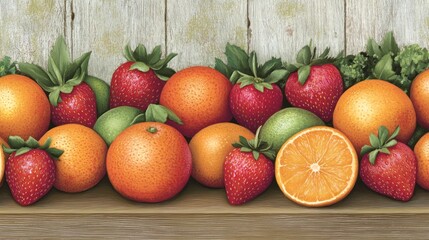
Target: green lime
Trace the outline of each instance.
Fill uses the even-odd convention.
[[[94,91],[96,99],[97,105],[97,115],[100,116],[109,109],[110,88],[108,84],[102,80],[98,78],[92,76],[88,76],[85,81],[91,88]]]
[[[136,108],[128,106],[121,106],[109,110],[100,116],[97,120],[94,126],[94,130],[103,138],[109,146],[115,138],[124,130],[128,127],[136,123],[144,121],[144,113],[140,110]]]
[[[285,142],[292,136],[298,132],[304,129],[314,126],[321,126],[325,124],[321,119],[314,114],[309,111],[302,109],[298,108],[290,107],[281,110],[272,115],[265,123],[262,127],[260,131],[260,139],[272,145],[273,149],[277,152],[283,144]]]

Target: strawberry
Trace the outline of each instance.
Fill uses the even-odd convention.
[[[276,83],[285,77],[287,73],[286,69],[282,69],[282,64],[281,59],[273,58],[261,66],[257,63],[257,56],[254,51],[249,55],[242,49],[234,45],[227,44],[225,53],[228,61],[227,64],[216,58],[215,68],[229,78],[234,85],[230,93],[229,102],[231,111],[234,117],[239,124],[255,132],[259,126],[263,125],[268,118],[276,112],[280,110],[283,104],[283,95],[281,89]]]
[[[322,119],[323,121],[328,122],[332,120],[334,108],[344,90],[343,81],[339,71],[332,63],[337,59],[327,57],[330,48],[326,48],[322,54],[316,58],[315,57],[316,48],[310,44],[302,48],[297,55],[296,64],[290,64],[285,67],[291,73],[286,80],[285,91],[286,98],[291,105],[297,107],[305,109],[312,112]]]
[[[110,95],[110,108],[121,106],[128,106],[135,107],[143,111],[147,109],[148,105],[152,103],[155,104],[159,102],[161,92],[168,78],[176,72],[172,69],[167,67],[167,65],[177,54],[173,53],[169,54],[165,59],[161,59],[161,46],[158,46],[153,49],[152,53],[148,54],[144,45],[139,44],[133,52],[128,44],[125,48],[124,55],[128,61],[120,65],[113,74],[111,82]]]
[[[228,201],[231,205],[241,205],[255,198],[264,192],[272,183],[274,176],[274,168],[272,160],[275,156],[274,150],[271,150],[271,146],[259,139],[259,128],[254,139],[249,141],[240,135],[240,142],[232,144],[235,148],[226,156],[224,164],[224,180],[226,193]]]
[[[394,138],[399,134],[399,126],[388,139],[388,131],[386,127],[383,126],[378,129],[378,138],[373,134],[370,135],[371,146],[366,145],[362,148],[361,155],[364,155],[361,161],[360,168],[360,176],[365,185],[376,192],[396,200],[405,201],[409,201],[413,195],[416,182],[417,160],[412,150],[405,143],[397,142]]]
[[[19,204],[23,206],[31,205],[36,202],[48,193],[53,186],[55,181],[56,169],[54,159],[56,159],[64,152],[61,150],[49,147],[51,139],[47,140],[44,145],[40,146],[36,139],[31,137],[25,142],[21,137],[12,136],[7,140],[11,148],[7,148],[4,144],[3,149],[6,153],[10,154],[6,162],[5,171],[6,181],[10,189],[13,199]]]
[[[19,63],[19,67],[20,71],[34,79],[45,91],[49,93],[49,98],[51,105],[51,122],[56,126],[69,123],[77,123],[92,128],[97,118],[96,98],[94,92],[87,84],[83,82],[87,76],[87,72],[88,64],[91,52],[86,53],[74,61],[71,60],[68,48],[63,37],[59,37],[54,45],[49,57],[47,71],[42,69],[39,65],[24,63]]]

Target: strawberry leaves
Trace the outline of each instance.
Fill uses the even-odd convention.
[[[154,104],[150,104],[147,109],[145,113],[145,121],[150,122],[160,122],[165,123],[168,119],[177,123],[181,125],[183,123],[181,120],[173,111],[166,107],[161,105]]]
[[[12,62],[10,57],[6,56],[0,61],[0,77],[11,74],[15,74],[16,72],[16,62]]]
[[[142,44],[138,44],[134,51],[131,48],[129,44],[127,44],[124,49],[124,53],[123,54],[125,58],[129,61],[134,62],[134,64],[130,66],[130,70],[138,70],[142,72],[146,72],[152,69],[155,73],[158,78],[164,81],[168,80],[175,72],[173,69],[167,67],[168,63],[178,54],[172,53],[168,55],[163,60],[161,57],[162,55],[161,46],[159,45],[154,48],[151,53],[148,54],[146,47]]]
[[[259,134],[261,127],[259,127],[256,132],[255,138],[250,140],[248,140],[242,136],[239,137],[239,142],[232,144],[234,148],[240,148],[241,153],[242,152],[251,152],[255,160],[258,160],[261,153],[271,160],[274,160],[276,154],[274,150],[272,149],[272,145],[267,143],[268,142],[263,141],[259,138]]]
[[[381,153],[390,154],[389,148],[394,146],[398,143],[395,139],[399,133],[400,129],[399,125],[390,136],[390,138],[388,130],[385,126],[381,126],[378,130],[378,137],[371,133],[369,138],[370,140],[370,144],[372,145],[367,145],[363,146],[360,153],[362,156],[366,154],[369,154],[369,159],[370,163],[374,165],[377,156],[381,151]]]
[[[4,144],[2,147],[4,152],[8,154],[15,152],[15,156],[18,156],[26,153],[33,149],[40,149],[46,151],[53,159],[57,159],[62,155],[64,151],[56,148],[50,148],[50,143],[51,145],[52,139],[48,138],[46,142],[42,145],[38,144],[40,143],[32,137],[29,137],[25,142],[21,137],[17,136],[10,136],[8,139],[8,143],[10,147],[6,147]]]
[[[61,100],[60,93],[71,93],[74,87],[80,84],[86,77],[91,52],[85,53],[74,61],[71,59],[68,48],[63,37],[61,36],[57,38],[57,39],[49,55],[47,70],[45,70],[41,67],[35,64],[23,63],[19,63],[19,68],[22,73],[29,76],[37,82],[45,91],[49,93],[49,99],[51,104],[56,107]]]
[[[311,66],[316,65],[321,65],[330,63],[334,63],[338,58],[328,57],[330,48],[326,48],[318,57],[316,54],[316,48],[312,44],[311,40],[310,43],[302,48],[298,53],[296,59],[296,64],[286,64],[285,69],[290,73],[298,71],[298,82],[302,85],[304,85],[308,78],[310,73]]]
[[[262,92],[266,89],[273,89],[272,84],[274,84],[285,78],[288,73],[287,69],[284,69],[280,58],[273,58],[261,65],[258,64],[257,56],[254,51],[248,55],[244,50],[237,46],[227,43],[225,53],[227,59],[227,63],[225,63],[221,60],[217,58],[215,60],[215,69],[217,70],[227,77],[234,84],[239,83],[241,88],[252,84],[258,91]]]

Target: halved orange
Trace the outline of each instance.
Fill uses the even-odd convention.
[[[358,175],[358,157],[353,145],[347,137],[340,131],[330,127],[322,126],[317,126],[300,131],[285,142],[280,149],[276,158],[275,167],[276,182],[286,197],[298,204],[310,207],[319,207],[331,205],[338,202],[343,199],[350,193],[354,186]]]

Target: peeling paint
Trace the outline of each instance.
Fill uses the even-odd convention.
[[[290,18],[296,16],[298,13],[303,12],[305,8],[303,4],[299,3],[286,1],[282,1],[277,3],[276,8],[277,15],[284,18]]]

